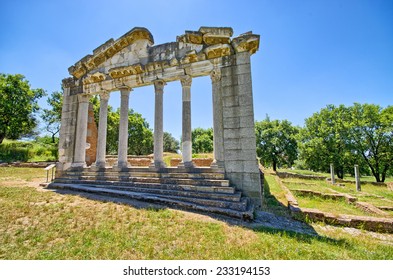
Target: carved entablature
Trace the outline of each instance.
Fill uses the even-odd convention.
[[[118,78],[127,76],[140,74],[144,72],[144,66],[139,63],[137,64],[132,65],[128,66],[125,66],[113,68],[109,70],[109,75],[113,78]]]
[[[62,84],[64,88],[69,88],[75,85],[75,79],[72,77],[68,77],[70,78],[66,78],[62,80]]]
[[[106,79],[106,75],[102,73],[98,72],[95,73],[90,75],[87,75],[87,77],[83,79],[83,84],[88,84],[101,82],[105,80]]]
[[[259,46],[260,36],[258,35],[252,34],[252,32],[248,32],[237,37],[232,40],[232,45],[236,52],[243,52],[247,51],[251,54],[253,54],[258,50]]]
[[[237,60],[231,58],[234,54],[244,52],[254,53],[258,50],[260,37],[249,32],[232,39],[233,31],[230,27],[202,27],[197,31],[187,31],[182,35],[177,37],[176,42],[168,43],[155,46],[151,33],[145,28],[136,27],[116,40],[111,39],[95,49],[92,54],[86,56],[69,68],[69,72],[73,77],[74,84],[72,92],[79,93],[85,90],[92,94],[96,90],[114,91],[121,86],[137,87],[152,84],[155,79],[162,79],[168,81],[180,80],[185,74],[195,77],[209,75],[213,68],[213,63],[216,67],[225,67]]]

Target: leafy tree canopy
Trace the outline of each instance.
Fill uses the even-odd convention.
[[[34,115],[39,109],[37,102],[37,100],[45,95],[44,89],[31,89],[29,83],[22,74],[17,74],[13,75],[9,74],[0,74],[0,145],[4,138],[15,139],[33,134],[38,122],[36,116]]]
[[[47,102],[47,104],[51,107],[48,109],[43,109],[43,111],[41,115],[41,117],[45,124],[45,127],[46,131],[50,133],[52,139],[52,143],[55,143],[56,139],[55,137],[59,132],[60,130],[61,116],[63,100],[63,93],[58,91],[52,93],[52,95],[48,97]]]
[[[195,153],[209,153],[213,152],[213,129],[211,128],[206,129],[200,128],[195,128],[192,132],[192,152]]]
[[[301,132],[300,157],[310,169],[328,172],[330,163],[333,163],[338,177],[343,179],[344,173],[349,173],[353,174],[353,168],[354,164],[358,164],[360,168],[361,174],[369,174],[370,169],[377,182],[384,181],[387,173],[391,172],[393,161],[393,110],[391,105],[384,109],[379,106],[372,104],[356,104],[348,107],[341,105],[337,107],[333,105],[329,105],[306,120],[304,129]]]
[[[142,116],[141,114],[137,113],[130,109],[128,116],[128,154],[135,155],[145,155],[153,153],[153,134],[147,122]],[[118,150],[119,124],[120,124],[120,109],[118,109],[114,112],[110,106],[108,106],[108,120],[107,143],[107,150],[108,154],[117,154]]]
[[[384,109],[377,105],[371,104],[361,104],[355,103],[354,106],[349,108],[351,112],[350,127],[351,144],[352,144],[354,150],[359,154],[370,169],[377,182],[384,182],[387,174],[391,173],[393,169],[393,106],[389,106]]]
[[[261,164],[265,166],[273,166],[273,170],[276,171],[278,166],[291,166],[297,158],[297,142],[296,137],[299,131],[297,127],[292,126],[290,122],[286,120],[281,121],[277,120],[271,121],[268,115],[265,120],[255,123],[256,142],[257,148],[257,154],[260,159]]]
[[[164,152],[168,152],[177,153],[177,152],[179,149],[179,141],[174,138],[170,133],[166,132],[164,132],[163,140],[164,142]]]

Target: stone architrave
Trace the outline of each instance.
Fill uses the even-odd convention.
[[[128,150],[128,121],[129,101],[129,97],[131,89],[129,88],[121,88],[120,91],[121,95],[120,114],[119,136],[118,147],[118,161],[116,167],[119,169],[127,168],[129,165],[127,158]]]
[[[193,167],[192,158],[192,138],[191,134],[192,130],[191,125],[191,89],[192,79],[188,74],[181,78],[182,92],[182,161],[179,166],[189,167]]]
[[[89,100],[90,96],[86,94],[78,95],[78,107],[77,126],[76,131],[75,148],[74,161],[72,165],[74,167],[86,167],[86,163],[85,159],[86,153],[86,146],[87,126],[88,116]]]
[[[163,104],[163,100],[164,86],[167,84],[162,80],[158,80],[154,82],[155,94],[155,104],[154,127],[154,164],[153,162],[154,167],[159,168],[165,167],[163,159]]]
[[[100,95],[100,99],[99,122],[98,134],[97,145],[97,150],[96,161],[94,165],[95,166],[99,168],[105,168],[106,162],[106,149],[107,127],[108,105],[109,98],[110,94],[109,92],[104,91],[99,94]]]

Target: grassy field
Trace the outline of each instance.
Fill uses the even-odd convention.
[[[330,173],[316,172],[309,170],[289,169],[281,169],[277,171],[284,172],[286,172],[299,174],[304,175],[310,175],[325,176],[326,178],[330,178]],[[361,176],[361,181],[368,182],[376,182],[376,180],[374,176]],[[346,180],[350,180],[355,182],[355,178],[352,176],[348,174],[345,174],[343,179]],[[387,177],[385,180],[385,182],[393,182],[393,177]]]
[[[45,181],[46,175],[42,169],[17,168],[5,168],[0,168],[0,259],[382,259],[389,260],[393,259],[393,236],[357,230],[351,230],[315,224],[313,226],[318,235],[313,236],[269,229],[261,227],[254,229],[241,226],[237,226],[202,215],[169,209],[137,209],[127,205],[96,201],[77,196],[60,194],[43,189],[37,183]],[[268,177],[269,200],[264,207],[275,203],[274,211],[283,211],[279,186],[274,177]]]
[[[342,183],[339,185],[332,185],[328,182],[323,180],[305,180],[294,178],[287,178],[282,180],[282,181],[295,195],[301,207],[318,209],[322,211],[334,214],[343,214],[360,215],[364,216],[368,215],[373,216],[379,216],[377,215],[366,212],[352,205],[348,205],[347,203],[339,201],[331,201],[324,199],[296,194],[296,190],[305,189],[328,194],[337,193],[349,194],[350,195],[357,198],[361,202],[366,202],[374,205],[375,206],[386,206],[393,207],[393,191],[389,189],[386,185],[376,185],[369,183],[361,183],[361,192],[356,191],[355,183]],[[393,217],[393,211],[386,211],[386,217]]]

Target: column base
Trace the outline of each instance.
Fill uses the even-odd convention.
[[[222,161],[213,160],[213,161],[210,166],[212,168],[224,168],[224,162]]]
[[[178,167],[181,168],[194,168],[195,166],[195,165],[192,161],[184,162],[183,161],[179,163]]]
[[[157,169],[166,168],[166,164],[162,161],[154,161],[154,163],[153,161],[149,167],[152,168]]]
[[[105,170],[106,168],[106,162],[100,162],[98,163],[96,162],[91,165],[91,170],[96,171],[101,170]]]
[[[86,162],[75,162],[71,164],[71,168],[86,168],[87,166]]]
[[[117,163],[113,166],[113,170],[116,171],[121,171],[129,168],[132,166],[127,162],[119,162]]]

